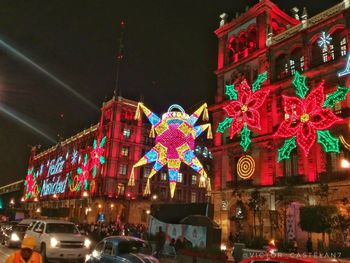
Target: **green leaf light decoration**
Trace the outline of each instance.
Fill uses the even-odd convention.
[[[252,87],[252,91],[254,92],[259,89],[260,89],[263,82],[267,80],[267,71],[263,72],[265,73],[260,74],[253,84]]]
[[[329,130],[323,130],[325,131],[319,130],[317,132],[317,140],[323,147],[325,152],[334,152],[338,153],[340,152],[339,147],[339,139],[334,137],[330,134]]]
[[[233,120],[233,118],[225,118],[225,120],[219,123],[218,127],[216,131],[222,133],[228,128],[229,128]]]
[[[290,157],[290,153],[297,147],[296,142],[296,138],[295,136],[287,140],[285,140],[284,145],[280,148],[278,150],[278,162],[279,162],[284,159],[289,159]]]
[[[238,95],[236,89],[235,91],[234,85],[227,85],[225,86],[226,88],[225,94],[229,97],[230,100],[237,100]]]
[[[296,90],[296,94],[301,98],[305,98],[306,95],[309,89],[306,84],[306,76],[302,76],[298,71],[296,71],[292,83],[295,86]]]
[[[324,107],[333,108],[336,102],[346,99],[347,94],[350,92],[350,87],[342,87],[338,86],[337,90],[334,92],[328,95],[325,100],[323,105]]]
[[[240,134],[241,136],[241,140],[240,144],[244,150],[246,152],[251,142],[250,135],[251,131],[249,129],[246,124],[245,124]]]

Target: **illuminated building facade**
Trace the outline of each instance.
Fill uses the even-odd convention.
[[[226,21],[227,15],[223,14],[220,26],[215,32],[218,38],[217,90],[214,105],[210,106],[213,122],[213,129],[219,128],[214,137],[214,145],[211,149],[213,156],[213,171],[214,177],[212,199],[215,211],[214,218],[220,225],[223,231],[222,238],[227,241],[230,231],[242,240],[257,236],[291,240],[295,237],[299,244],[305,244],[308,235],[299,228],[299,206],[328,203],[336,204],[343,212],[347,207],[347,202],[350,180],[350,97],[346,88],[342,97],[338,93],[341,87],[350,87],[350,65],[348,60],[350,15],[349,1],[342,1],[337,5],[309,19],[306,9],[292,17],[281,10],[272,1],[263,0],[230,22]],[[324,92],[324,96],[314,96],[312,103],[322,103],[318,109],[323,112],[327,111],[327,119],[318,128],[327,129],[332,139],[325,148],[322,135],[328,133],[323,131],[319,132],[314,126],[303,134],[290,137],[290,149],[283,148],[288,135],[296,132],[283,130],[286,138],[282,138],[280,131],[282,123],[289,122],[291,130],[298,122],[304,129],[315,122],[323,120],[321,115],[314,116],[306,110],[299,118],[292,121],[292,116],[298,116],[297,102],[288,106],[285,97],[299,97],[298,101],[306,101],[317,90]],[[269,92],[268,96],[259,102],[259,108],[249,113],[250,102],[239,104],[245,92],[241,87],[245,79],[249,87]],[[236,123],[245,120],[249,118],[250,124],[255,123],[255,127],[240,126]],[[340,99],[329,105],[325,102],[336,96]],[[236,110],[242,115],[234,115]],[[298,137],[305,135],[304,141]],[[313,236],[316,245],[316,239],[321,237]],[[239,100],[229,106],[233,100]],[[249,134],[244,128],[249,127]],[[326,101],[318,101],[320,97]],[[253,83],[260,85],[254,87]]]
[[[119,221],[134,223],[147,223],[147,212],[150,208],[151,203],[166,202],[170,200],[169,188],[167,178],[167,170],[162,170],[151,179],[152,196],[143,197],[143,190],[152,167],[148,166],[135,170],[135,186],[131,187],[127,185],[131,170],[136,161],[148,151],[154,144],[154,139],[149,137],[151,127],[141,120],[135,120],[134,116],[137,108],[137,102],[119,97],[103,104],[99,123],[71,137],[44,151],[39,151],[38,147],[33,147],[30,155],[27,175],[25,179],[23,200],[24,206],[30,213],[32,217],[56,216],[63,217],[80,222],[95,222],[102,219],[109,223]],[[174,202],[205,202],[205,189],[198,189],[199,176],[189,169],[183,169],[178,179]],[[202,155],[208,168],[210,161],[208,148],[203,146],[199,143],[197,147],[197,153]],[[59,210],[66,211],[66,214],[55,213]]]

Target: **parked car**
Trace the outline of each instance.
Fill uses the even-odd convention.
[[[4,222],[1,226],[0,229],[0,240],[2,244],[4,244],[4,240],[6,236],[7,236],[9,231],[11,231],[11,230],[13,226],[18,224],[18,221],[12,221],[8,222]]]
[[[2,244],[8,247],[19,247],[22,241],[26,231],[28,227],[28,225],[23,224],[19,224],[12,226],[4,231],[2,238]]]
[[[350,261],[348,260],[337,258],[337,253],[335,253],[335,255],[330,254],[326,255],[321,255],[317,256],[312,254],[311,256],[306,254],[282,254],[278,253],[276,254],[267,254],[263,255],[263,254],[243,259],[240,263],[296,263],[335,263],[333,262],[342,263],[350,263]]]
[[[141,239],[133,237],[127,236],[112,236],[104,239],[96,245],[94,249],[91,254],[87,255],[86,263],[115,263],[119,262],[128,263],[137,263],[141,262],[150,263],[159,263],[158,259],[152,256],[152,252],[151,248],[147,242]]]
[[[39,220],[27,229],[26,236],[32,236],[36,241],[36,245],[35,250],[39,251],[45,261],[52,260],[65,260],[69,262],[85,262],[85,258],[90,248],[91,242],[86,236],[81,235],[75,224],[61,220]]]

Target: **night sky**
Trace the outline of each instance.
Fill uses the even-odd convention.
[[[0,186],[25,177],[30,146],[40,144],[44,149],[54,144],[48,138],[57,139],[57,133],[61,132],[65,139],[99,121],[99,109],[106,98],[111,99],[115,85],[116,58],[120,33],[120,21],[125,20],[124,59],[120,73],[120,85],[123,97],[139,101],[142,96],[146,105],[158,113],[162,113],[173,103],[181,104],[186,110],[191,111],[202,102],[213,103],[216,84],[214,72],[216,65],[217,39],[213,32],[219,25],[219,16],[223,11],[230,15],[230,21],[236,12],[242,13],[247,5],[251,6],[259,1],[217,0],[167,0],[129,1],[55,0],[48,1],[30,0],[0,0],[0,73],[0,107],[19,117],[46,135],[41,135],[0,111]],[[307,1],[277,1],[273,1],[287,12],[294,6],[307,7],[310,16],[341,2],[337,0]],[[10,47],[14,48],[56,77],[56,81],[46,75],[40,70],[9,51]],[[63,88],[62,83],[76,91],[94,104],[96,108],[89,105]]]

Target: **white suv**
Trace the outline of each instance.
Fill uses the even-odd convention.
[[[79,230],[77,228],[73,223],[61,220],[38,220],[27,229],[26,236],[32,236],[36,241],[36,245],[35,250],[39,251],[45,261],[53,259],[66,260],[70,262],[84,262],[86,255],[89,251],[91,242],[88,238],[80,234]]]

